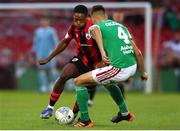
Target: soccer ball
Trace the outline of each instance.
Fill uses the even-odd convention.
[[[58,108],[55,113],[55,120],[60,124],[68,124],[72,122],[74,115],[73,111],[68,107],[63,106],[63,107]]]

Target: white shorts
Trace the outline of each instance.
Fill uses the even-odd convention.
[[[107,84],[116,83],[120,81],[124,81],[127,80],[127,79],[135,74],[137,68],[137,64],[131,66],[130,67],[124,68],[119,69],[111,65],[100,68],[98,68],[92,71],[92,76],[95,81],[99,84]]]

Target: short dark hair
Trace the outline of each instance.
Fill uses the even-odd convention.
[[[78,5],[74,8],[73,12],[76,13],[81,13],[86,15],[87,17],[88,13],[88,10],[86,6],[82,5]]]
[[[105,8],[101,5],[97,5],[93,6],[91,11],[91,15],[95,12],[101,11],[101,12],[105,13]]]

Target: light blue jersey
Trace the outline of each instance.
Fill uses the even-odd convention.
[[[58,39],[55,29],[51,27],[43,28],[44,27],[39,27],[35,32],[34,40],[33,45],[32,51],[36,54],[36,58],[39,59],[47,58],[55,47],[58,42]],[[44,66],[47,66],[45,67],[53,66],[55,61],[53,60]]]
[[[52,51],[55,47],[58,42],[58,38],[55,29],[51,27],[44,28],[42,27],[38,27],[35,32],[33,45],[32,50],[35,54],[36,55],[36,59],[42,59],[46,58],[50,55]],[[51,89],[53,84],[57,78],[58,77],[58,73],[56,69],[56,61],[55,59],[51,60],[51,61],[44,65],[39,65],[38,63],[39,75],[40,92],[44,92],[48,91],[48,85],[50,90]],[[49,85],[48,79],[48,75],[47,71],[49,71],[50,79],[50,83]]]

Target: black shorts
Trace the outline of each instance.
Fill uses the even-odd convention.
[[[71,63],[72,63],[76,65],[76,66],[79,70],[81,74],[85,73],[89,71],[93,70],[93,67],[85,66],[80,58],[76,56],[75,56],[68,62]]]

